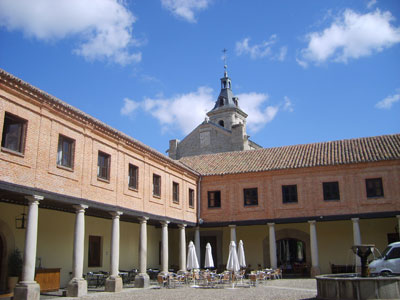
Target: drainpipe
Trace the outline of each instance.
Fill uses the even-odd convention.
[[[197,220],[199,226],[202,222],[201,217],[200,219],[201,199],[201,182],[202,178],[200,175],[198,182],[198,189],[197,206]]]
[[[201,177],[200,175],[198,182],[198,186],[197,205],[197,225],[195,231],[195,249],[199,264],[201,264],[200,257],[200,229],[199,227],[202,222],[201,217],[200,219],[200,214],[201,204],[200,206],[201,200]]]

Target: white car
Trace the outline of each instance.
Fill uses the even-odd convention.
[[[389,244],[382,254],[380,258],[373,260],[369,265],[369,270],[370,274],[379,274],[383,275],[390,274],[400,274],[400,242],[395,242],[390,244]]]

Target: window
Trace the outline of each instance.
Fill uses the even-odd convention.
[[[366,188],[367,196],[368,198],[379,197],[383,197],[384,195],[383,189],[382,180],[381,178],[374,178],[372,179],[366,179]]]
[[[57,165],[73,169],[74,159],[74,153],[75,141],[62,135],[59,135],[58,147],[57,158]]]
[[[298,202],[297,195],[297,185],[283,185],[282,188],[282,195],[283,203],[294,203]]]
[[[179,184],[175,182],[173,182],[173,202],[175,203],[179,203]]]
[[[1,147],[10,150],[20,153],[24,154],[25,142],[26,131],[27,125],[27,121],[18,117],[13,115],[6,112],[5,115],[3,129]]]
[[[194,208],[194,190],[189,188],[189,206],[190,208]]]
[[[258,192],[257,188],[248,188],[250,189],[245,189],[243,190],[244,194],[244,206],[257,206],[258,204]]]
[[[209,191],[208,194],[208,207],[210,208],[221,207],[221,192],[219,191]]]
[[[88,267],[101,267],[101,237],[99,236],[89,236],[89,244],[88,263]]]
[[[98,153],[98,175],[97,173],[98,178],[106,180],[109,180],[110,176],[110,164],[111,156],[108,154],[107,154],[100,151]]]
[[[153,174],[153,196],[161,197],[161,177],[159,175]]]
[[[138,167],[131,164],[129,164],[128,177],[128,186],[129,188],[137,190],[138,188]]]
[[[339,187],[339,183],[337,182],[324,182],[323,185],[323,193],[324,199],[325,201],[336,200],[340,200]]]
[[[225,121],[221,120],[217,123],[222,127],[224,127],[224,122]]]
[[[390,260],[391,259],[396,259],[400,258],[400,248],[398,247],[393,247],[389,254],[386,257],[386,259]]]

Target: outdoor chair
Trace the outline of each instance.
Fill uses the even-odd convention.
[[[248,275],[249,279],[249,282],[250,286],[254,286],[254,288],[257,284],[257,275],[256,273],[252,273]]]
[[[279,267],[278,269],[276,269],[272,272],[271,273],[272,278],[277,279],[282,279],[282,271]]]
[[[229,284],[231,281],[231,275],[229,271],[225,271],[220,278],[220,283],[223,284]]]
[[[243,280],[245,276],[245,270],[240,270],[236,275],[235,273],[235,278],[236,280],[240,280],[241,283],[243,283]]]
[[[167,287],[168,285],[168,277],[161,274],[158,274],[157,277],[157,281],[160,287]]]
[[[87,286],[90,287],[96,287],[97,285],[97,276],[96,278],[93,274],[93,272],[89,272],[85,275],[87,276],[84,276],[87,282]]]

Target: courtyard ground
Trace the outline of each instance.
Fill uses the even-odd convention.
[[[154,284],[149,288],[145,289],[125,288],[121,293],[108,293],[97,290],[89,290],[89,294],[79,299],[97,299],[102,300],[111,299],[115,300],[148,299],[154,300],[163,299],[188,299],[192,300],[199,299],[262,299],[285,300],[298,300],[303,299],[314,300],[317,293],[315,279],[280,279],[263,282],[255,287],[241,287],[233,289],[225,288],[215,288],[211,289],[187,287],[181,287],[173,289],[161,288]],[[78,298],[60,297],[60,295],[42,295],[41,298],[46,300],[53,299],[68,299],[72,300]]]

